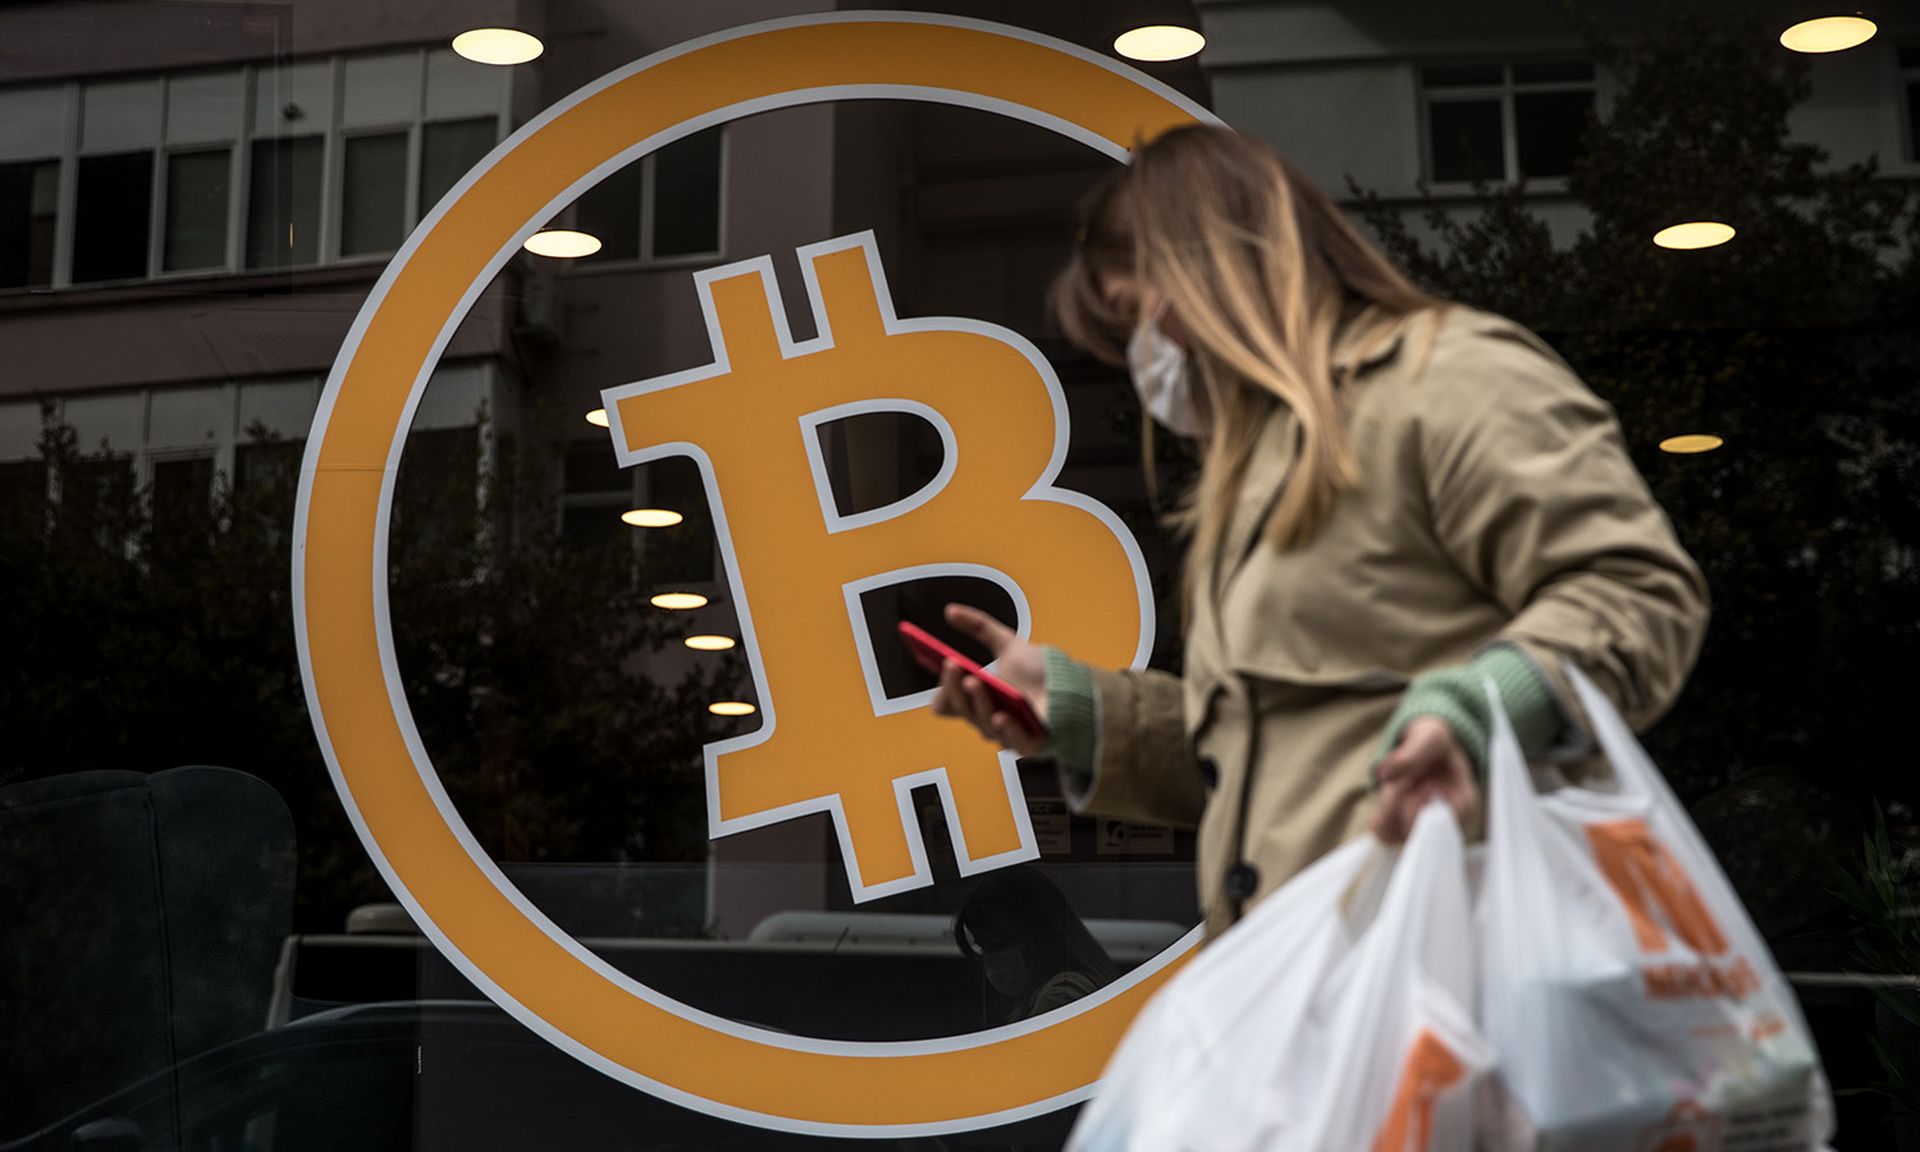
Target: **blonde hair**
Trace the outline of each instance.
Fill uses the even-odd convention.
[[[1106,178],[1085,200],[1073,254],[1053,285],[1049,303],[1066,337],[1100,359],[1120,365],[1137,317],[1132,309],[1109,302],[1101,290],[1103,275],[1129,275],[1161,292],[1186,333],[1210,430],[1202,445],[1200,475],[1173,520],[1191,537],[1187,583],[1196,588],[1194,567],[1220,548],[1262,420],[1274,403],[1287,405],[1297,419],[1298,441],[1295,467],[1265,526],[1266,537],[1283,550],[1307,542],[1319,530],[1341,493],[1360,484],[1360,472],[1334,380],[1335,335],[1364,348],[1385,340],[1412,315],[1442,304],[1416,286],[1360,234],[1330,198],[1263,143],[1223,126],[1193,125],[1177,128],[1136,149],[1132,164]],[[1146,453],[1151,458],[1152,421],[1146,421]]]

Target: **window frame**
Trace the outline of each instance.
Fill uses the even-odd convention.
[[[1483,182],[1488,188],[1511,188],[1520,182],[1518,126],[1515,99],[1519,95],[1564,92],[1591,92],[1596,112],[1602,109],[1603,81],[1598,67],[1589,60],[1563,55],[1545,55],[1490,59],[1485,57],[1415,60],[1413,76],[1417,102],[1417,167],[1421,184],[1439,195],[1471,194],[1476,184],[1470,180],[1441,180],[1435,177],[1431,112],[1432,104],[1496,100],[1500,113],[1502,174]],[[1429,86],[1423,73],[1431,67],[1498,67],[1501,78],[1492,84]],[[1516,64],[1586,63],[1591,71],[1585,79],[1516,82],[1513,75]],[[1567,176],[1527,178],[1527,189],[1544,193],[1564,193],[1569,185]]]
[[[392,258],[392,252],[342,256],[344,198],[344,140],[357,135],[408,132],[407,183],[403,208],[404,236],[418,226],[423,125],[445,119],[492,119],[496,144],[513,131],[513,84],[500,82],[489,111],[458,117],[428,117],[428,56],[443,45],[425,42],[372,52],[343,52],[262,62],[226,62],[152,73],[158,87],[158,138],[149,148],[153,158],[153,181],[149,197],[149,227],[144,276],[75,284],[73,274],[83,92],[87,84],[107,77],[75,78],[32,87],[59,88],[63,116],[58,154],[10,157],[8,163],[57,163],[53,265],[51,284],[0,288],[0,297],[212,280],[236,276],[279,276],[322,268],[379,266]],[[264,140],[318,134],[322,139],[319,225],[315,261],[270,268],[250,268],[245,265],[254,143]],[[225,263],[218,267],[169,271],[164,268],[169,166],[174,155],[218,150],[228,148],[229,160]],[[410,55],[420,78],[419,92],[408,121],[348,127],[343,126],[345,60],[360,55]],[[329,79],[328,114],[320,131],[257,131],[256,114],[262,78],[275,70],[324,61]],[[182,77],[238,72],[238,106],[223,138],[173,142],[167,139],[168,108],[174,82]]]
[[[653,217],[657,149],[641,159],[641,193],[635,210],[640,214],[638,256],[631,258],[564,261],[564,274],[587,276],[643,270],[672,270],[707,267],[723,261],[729,249],[729,224],[727,206],[730,200],[731,152],[729,145],[731,126],[723,124],[706,130],[717,132],[719,140],[715,195],[720,205],[716,229],[716,247],[713,251],[661,257],[653,256],[655,233]],[[577,211],[579,196],[554,219],[555,226],[569,228],[578,227]]]
[[[1893,66],[1895,118],[1899,137],[1889,154],[1900,158],[1898,165],[1888,165],[1902,172],[1920,171],[1920,122],[1916,122],[1917,112],[1911,90],[1920,85],[1920,40],[1895,44],[1890,54]],[[1903,63],[1902,54],[1912,54],[1912,63]]]

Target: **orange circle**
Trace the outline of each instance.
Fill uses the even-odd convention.
[[[659,53],[591,85],[522,128],[461,182],[394,259],[362,310],[329,378],[302,473],[293,573],[296,627],[314,726],[343,800],[373,860],[443,953],[501,1006],[558,1046],[613,1077],[713,1115],[796,1131],[869,1135],[947,1132],[1044,1112],[1084,1096],[1133,1015],[1177,965],[1176,947],[1118,993],[1017,1026],[936,1041],[887,1044],[805,1040],[746,1028],[684,1006],[624,978],[544,920],[484,857],[441,790],[404,707],[387,634],[385,544],[393,467],[425,377],[472,297],[551,211],[610,169],[663,142],[662,135],[777,107],[862,96],[959,103],[1031,120],[1121,155],[1139,139],[1209,114],[1133,71],[1085,50],[1016,30],[944,16],[839,13],[752,26]]]

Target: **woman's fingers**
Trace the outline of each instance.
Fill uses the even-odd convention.
[[[945,616],[948,623],[986,646],[997,659],[1004,648],[1017,637],[1015,631],[992,616],[980,610],[961,603],[948,603],[945,609]]]

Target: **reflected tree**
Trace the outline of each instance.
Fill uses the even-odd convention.
[[[1873,160],[1837,167],[1820,148],[1791,138],[1788,115],[1809,93],[1807,65],[1761,30],[1679,18],[1635,43],[1597,42],[1596,60],[1618,83],[1616,99],[1590,123],[1567,192],[1587,214],[1577,238],[1560,248],[1525,187],[1485,188],[1468,208],[1432,200],[1410,215],[1354,184],[1359,214],[1397,261],[1439,294],[1514,317],[1541,332],[1619,415],[1637,462],[1711,582],[1716,610],[1702,658],[1684,699],[1648,738],[1651,750],[1687,798],[1788,966],[1842,962],[1835,907],[1823,894],[1831,861],[1850,857],[1873,796],[1911,837],[1917,790],[1900,735],[1920,646],[1920,336],[1920,214],[1911,184],[1882,178]],[[1723,247],[1673,252],[1650,242],[1660,227],[1694,218],[1727,221],[1739,234]],[[1724,436],[1723,450],[1689,458],[1659,451],[1663,437],[1693,431]]]

